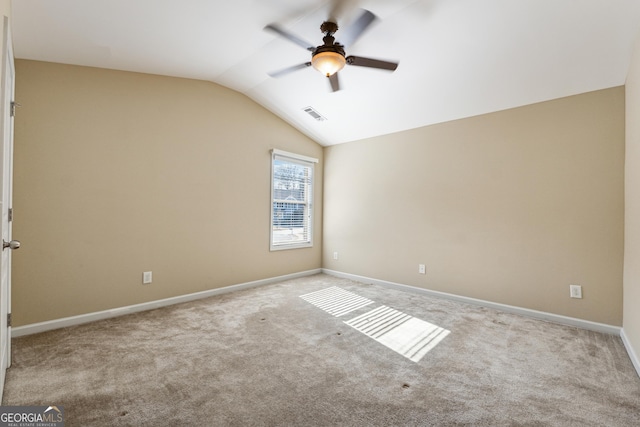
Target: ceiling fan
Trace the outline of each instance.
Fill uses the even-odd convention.
[[[325,34],[322,45],[314,47],[308,42],[282,28],[276,24],[266,25],[265,30],[271,31],[311,52],[312,56],[311,61],[296,65],[277,71],[268,74],[273,77],[280,77],[294,71],[312,66],[328,78],[333,92],[340,90],[340,84],[337,73],[346,65],[359,66],[394,71],[399,63],[363,57],[345,55],[345,46],[351,46],[375,20],[376,16],[368,10],[363,10],[359,17],[342,33],[339,43],[333,35],[339,30],[336,22],[324,21],[320,27],[321,32]]]

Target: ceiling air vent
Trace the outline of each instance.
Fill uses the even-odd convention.
[[[311,107],[307,107],[302,110],[304,111],[316,120],[319,121],[324,121],[327,119],[324,117]]]

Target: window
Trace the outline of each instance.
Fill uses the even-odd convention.
[[[271,187],[271,218],[270,249],[275,250],[308,247],[312,246],[313,226],[313,182],[314,166],[318,159],[315,159],[278,150],[272,150]]]

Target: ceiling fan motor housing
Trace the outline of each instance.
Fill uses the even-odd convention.
[[[323,40],[324,40],[325,44],[317,47],[316,48],[312,56],[314,56],[319,53],[326,52],[333,52],[338,53],[343,56],[345,56],[345,51],[343,46],[338,43],[334,43],[334,38],[331,36],[325,36]]]

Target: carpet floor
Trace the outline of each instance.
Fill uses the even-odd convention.
[[[149,311],[13,339],[13,366],[8,370],[2,405],[63,405],[66,426],[543,426],[640,426],[640,380],[619,337],[536,320],[500,311],[320,274]]]

